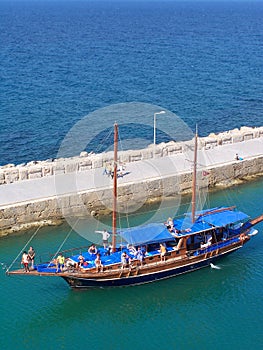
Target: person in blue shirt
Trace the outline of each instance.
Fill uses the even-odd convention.
[[[136,255],[136,260],[137,258],[140,262],[140,263],[142,267],[145,257],[145,252],[140,248],[142,247],[138,247],[138,249]]]
[[[124,251],[121,256],[122,269],[126,267],[130,267],[131,257]]]

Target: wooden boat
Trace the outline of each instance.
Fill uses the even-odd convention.
[[[90,288],[138,285],[172,277],[197,270],[215,263],[219,259],[243,247],[257,231],[252,227],[263,220],[263,215],[251,220],[246,214],[233,207],[218,207],[196,212],[196,180],[197,146],[198,137],[196,132],[195,142],[192,201],[192,212],[185,215],[181,218],[172,220],[166,223],[155,223],[123,230],[117,231],[116,224],[117,202],[117,171],[118,127],[115,123],[114,146],[113,202],[112,229],[112,248],[110,252],[103,248],[99,248],[100,254],[101,266],[96,266],[96,255],[88,253],[86,248],[82,248],[81,252],[84,263],[79,264],[79,256],[68,252],[61,252],[66,258],[69,265],[59,270],[54,261],[36,265],[28,274],[22,269],[6,271],[8,275],[23,274],[34,276],[54,276],[63,278],[72,288]],[[117,237],[121,237],[122,241],[126,242],[126,245],[116,243]],[[138,251],[142,252],[139,256]]]

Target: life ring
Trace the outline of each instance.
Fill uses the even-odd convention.
[[[246,238],[246,237],[245,233],[241,233],[239,239],[240,237],[240,241],[244,241]]]

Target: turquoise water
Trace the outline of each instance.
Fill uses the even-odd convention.
[[[262,296],[263,284],[262,268],[263,260],[263,223],[257,226],[259,233],[243,248],[217,263],[219,269],[207,268],[197,272],[167,280],[146,285],[134,287],[80,291],[72,291],[62,279],[41,277],[37,278],[5,276],[4,269],[0,275],[1,291],[1,328],[0,333],[1,349],[76,349],[80,348],[101,349],[133,349],[139,346],[154,349],[258,349],[262,349],[263,300]],[[254,182],[211,194],[208,205],[235,204],[254,218],[262,212],[263,181],[259,180]],[[54,228],[42,228],[32,242],[38,254],[56,250],[69,231],[67,224]],[[31,236],[33,231],[24,234],[1,239],[0,254],[0,262],[11,262],[17,255]],[[89,243],[74,233],[67,242],[65,248],[74,245],[78,246]],[[134,224],[141,220],[141,216],[133,216],[130,223]],[[171,201],[166,205],[171,208]]]

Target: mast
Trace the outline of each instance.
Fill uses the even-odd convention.
[[[196,130],[194,144],[194,165],[193,169],[192,188],[192,223],[196,222],[195,221],[196,202],[196,186],[197,168],[197,155],[198,137],[198,132],[197,127],[196,125]]]
[[[117,171],[118,143],[118,125],[116,122],[114,125],[114,160],[113,179],[113,204],[112,223],[112,252],[116,252],[116,225],[117,219],[116,215],[117,209]]]

